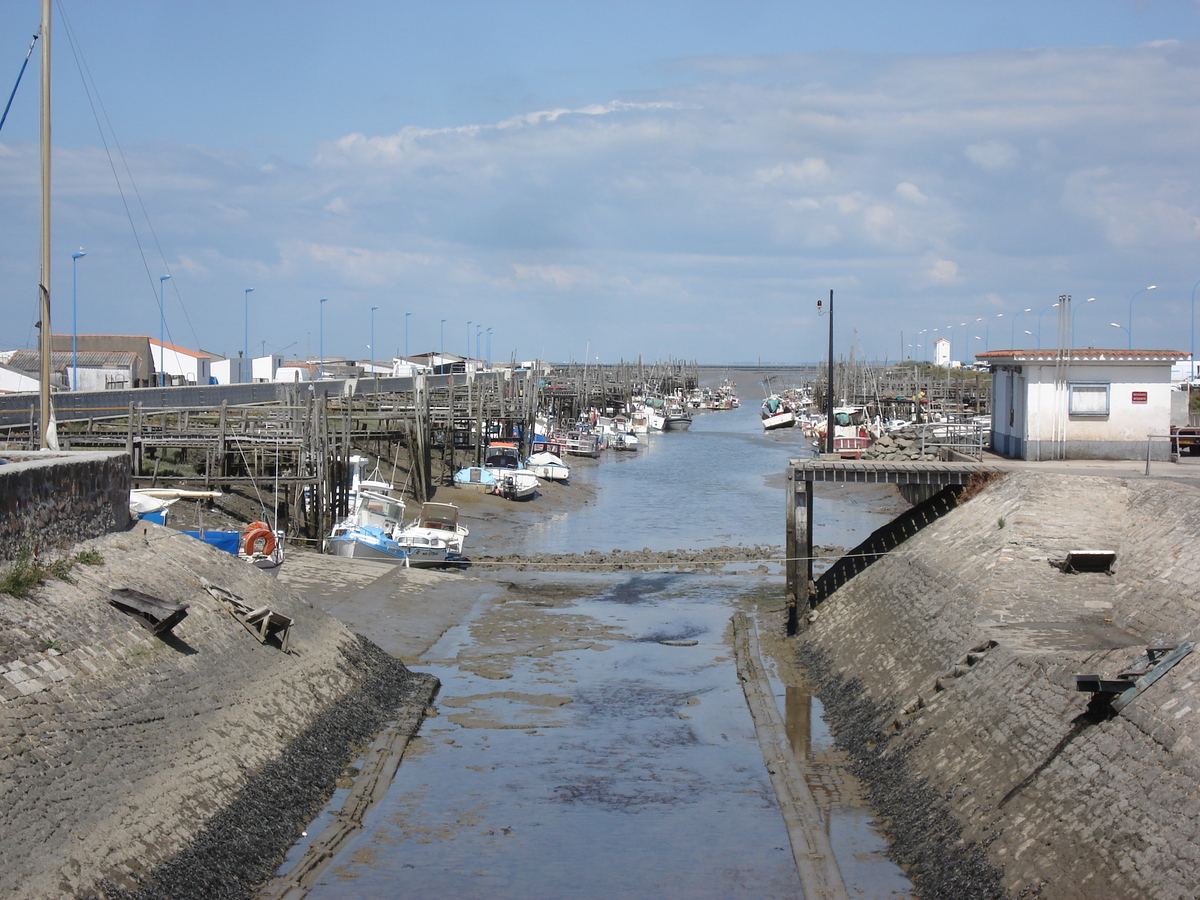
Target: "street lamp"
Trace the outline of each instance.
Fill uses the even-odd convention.
[[[1034,337],[1037,342],[1037,349],[1041,350],[1040,349],[1040,337],[1036,335],[1030,330],[1024,330],[1023,333]]]
[[[440,320],[441,338],[441,357],[439,362],[444,371],[445,364],[444,333],[444,325],[447,320],[445,317]]]
[[[1011,329],[1010,342],[1013,346],[1011,349],[1015,349],[1015,325],[1017,320],[1021,314],[1031,312],[1032,308],[1026,308],[1013,316]],[[1028,331],[1023,333],[1029,333]]]
[[[985,325],[985,351],[990,351],[990,329],[991,319],[989,318]],[[997,318],[1004,317],[1002,311],[992,318]]]
[[[77,272],[77,260],[85,256],[85,252],[82,247],[72,255],[73,265],[73,289],[72,293],[73,311],[73,331],[72,340],[73,372],[71,389],[78,391],[77,352]]]
[[[486,329],[487,338],[486,347],[486,368],[490,371],[491,345],[491,337],[493,329],[491,326]]]
[[[324,374],[323,369],[324,360],[323,349],[323,307],[328,298],[321,298],[319,301],[319,356],[318,379],[322,379]]]
[[[405,359],[407,363],[409,356],[409,317],[413,314],[410,312],[405,312]]]
[[[1058,307],[1060,304],[1056,301],[1045,308],[1039,313],[1038,322],[1038,334],[1037,332],[1038,349],[1040,349],[1040,341],[1042,322],[1042,317],[1049,309]]]
[[[475,359],[478,360],[481,358],[481,352],[480,348],[482,331],[484,326],[476,325],[475,352]]]
[[[1128,349],[1132,350],[1132,334],[1128,329],[1121,325],[1114,322],[1109,324],[1113,327],[1116,327],[1127,333],[1128,339]]]
[[[244,352],[243,367],[249,366],[248,333],[248,296],[255,288],[246,288],[244,291]],[[244,383],[252,380],[249,376],[248,371],[244,369],[242,374]]]
[[[1072,317],[1071,326],[1071,337],[1072,349],[1075,349],[1076,342],[1075,339],[1075,317],[1080,309],[1084,308],[1084,304],[1094,302],[1096,298],[1094,297],[1090,297],[1077,307],[1073,309],[1071,313]]]
[[[464,360],[464,371],[466,371],[466,362],[470,357],[471,331],[471,325],[474,323],[470,320],[467,321],[466,340],[466,348]]]
[[[1131,297],[1129,309],[1129,323],[1127,333],[1129,335],[1130,349],[1132,349],[1132,324],[1133,302],[1137,295],[1143,292],[1156,289],[1156,285],[1150,285],[1135,292]]]
[[[169,275],[160,276],[160,329],[159,382],[160,386],[165,386],[165,324],[164,301],[164,282],[172,277]]]

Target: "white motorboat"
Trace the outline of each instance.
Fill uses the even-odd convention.
[[[608,445],[613,449],[620,451],[638,451],[640,442],[637,436],[630,432],[623,432],[615,435]]]
[[[569,468],[560,457],[549,451],[543,451],[530,455],[525,461],[525,469],[540,478],[553,481],[565,481],[569,479],[570,473]]]
[[[406,552],[408,566],[425,567],[443,565],[461,560],[465,538],[469,535],[468,529],[459,523],[459,510],[454,504],[425,502],[416,518],[408,525],[394,532],[392,536],[399,547]]]

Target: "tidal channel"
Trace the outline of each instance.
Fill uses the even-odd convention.
[[[571,480],[595,487],[595,500],[568,513],[539,519],[505,539],[506,553],[692,549],[762,545],[765,558],[714,575],[653,572],[469,572],[481,585],[471,611],[410,665],[442,680],[436,711],[412,742],[386,797],[371,810],[364,828],[334,857],[308,896],[318,898],[419,896],[429,898],[800,898],[802,894],[791,849],[734,664],[730,618],[742,609],[758,620],[764,659],[793,749],[803,764],[851,897],[908,897],[912,887],[887,855],[859,789],[844,769],[820,710],[778,633],[782,610],[783,473],[788,459],[810,452],[798,432],[763,435],[754,400],[741,409],[697,415],[690,431],[650,436],[636,454],[608,452],[597,464],[575,467]],[[904,506],[887,488],[829,490],[817,498],[817,544],[850,548]],[[367,622],[351,626],[372,636]]]

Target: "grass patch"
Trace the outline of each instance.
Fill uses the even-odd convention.
[[[72,583],[71,572],[75,564],[98,565],[103,563],[101,555],[95,550],[84,551],[73,557],[64,557],[47,562],[39,559],[27,544],[18,554],[11,566],[0,575],[0,593],[5,593],[20,598],[27,598],[32,594],[39,584],[48,578],[53,578]]]

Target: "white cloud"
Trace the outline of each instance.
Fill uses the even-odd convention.
[[[531,342],[523,357],[592,334],[617,356],[689,355],[702,359],[816,359],[820,345],[794,311],[797,297],[844,290],[863,342],[913,328],[904,317],[961,310],[966,296],[986,314],[1021,308],[1063,291],[1086,296],[1129,293],[1152,276],[1168,299],[1172,277],[1190,291],[1200,250],[1200,186],[1194,178],[1194,149],[1200,142],[1200,52],[1173,42],[1160,46],[869,58],[849,76],[810,80],[811,58],[712,60],[704,84],[641,90],[633,102],[587,103],[445,128],[397,127],[374,137],[366,127],[320,145],[311,160],[260,165],[195,147],[136,148],[138,178],[160,219],[156,228],[183,295],[237,298],[251,276],[264,319],[303,332],[312,297],[337,295],[347,309],[414,312],[412,319],[522,322],[506,340]],[[114,329],[145,330],[156,299],[140,261],[102,276],[106,265],[131,251],[103,152],[77,148],[61,155],[55,181],[63,185],[55,228],[88,247],[88,289],[112,297],[150,293],[147,303],[111,306]],[[36,229],[36,152],[23,145],[0,145],[0,201],[11,213],[0,226],[0,298],[19,297],[21,284],[36,284],[36,260],[25,249]],[[764,333],[728,312],[749,297],[763,320],[796,322]],[[662,308],[695,317],[694,346],[681,347]],[[528,324],[552,293],[562,325],[542,320],[527,338]],[[326,322],[327,341],[361,326],[351,314]],[[6,298],[0,301],[19,333],[2,341],[23,340],[27,327]],[[219,314],[199,326],[220,334],[229,324]],[[1163,315],[1164,340],[1176,331]]]
[[[987,171],[997,171],[1011,168],[1020,156],[1019,151],[1011,144],[1005,141],[997,140],[990,140],[984,142],[968,145],[964,150],[964,155],[979,167]]]

